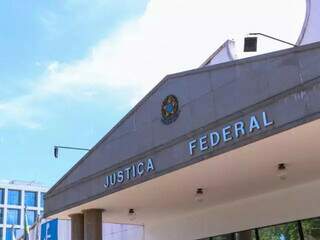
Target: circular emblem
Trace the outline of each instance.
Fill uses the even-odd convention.
[[[169,95],[163,100],[161,110],[162,118],[162,122],[165,124],[170,124],[176,120],[178,118],[179,114],[179,105],[177,97],[173,95]]]

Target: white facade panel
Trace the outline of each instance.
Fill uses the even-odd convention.
[[[104,224],[103,227],[103,239],[110,240],[143,240],[144,229],[143,226],[135,225],[114,224],[113,224]]]
[[[59,240],[70,240],[71,238],[71,221],[69,220],[59,220],[58,223],[58,232]]]

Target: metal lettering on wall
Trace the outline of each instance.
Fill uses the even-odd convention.
[[[212,150],[217,147],[222,143],[226,143],[244,136],[261,130],[270,127],[274,124],[274,121],[269,119],[269,117],[266,112],[262,112],[259,116],[251,115],[247,121],[241,120],[233,124],[227,125],[222,128],[218,130],[211,131],[195,139],[190,140],[188,143],[189,154],[193,156],[196,151],[203,152],[208,150]]]
[[[109,188],[135,179],[141,177],[154,171],[155,167],[152,159],[150,158],[144,161],[140,161],[129,166],[113,172],[105,177],[105,185],[104,183],[105,188]]]

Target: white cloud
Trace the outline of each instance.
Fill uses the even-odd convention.
[[[214,0],[151,0],[143,16],[125,24],[109,38],[101,41],[97,46],[93,47],[90,53],[86,58],[69,63],[54,62],[48,66],[47,70],[35,86],[27,98],[21,98],[18,105],[16,101],[0,104],[2,111],[9,110],[9,115],[23,119],[30,119],[23,116],[29,111],[33,112],[32,101],[46,98],[57,95],[77,99],[95,96],[95,92],[110,91],[114,94],[130,89],[131,95],[129,101],[137,101],[149,90],[167,74],[179,71],[197,67],[228,38],[240,39],[248,32],[262,32],[273,35],[286,40],[295,42],[298,37],[304,18],[305,5],[304,0],[245,0],[241,1],[231,0],[218,1]],[[274,50],[286,46],[268,41],[261,41],[262,52]],[[28,111],[23,111],[23,101],[27,102]]]
[[[42,127],[37,121],[36,117],[39,116],[41,111],[34,106],[33,96],[29,95],[6,102],[0,102],[0,127],[16,125],[27,128],[32,129],[38,129]]]

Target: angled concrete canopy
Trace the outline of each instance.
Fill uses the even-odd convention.
[[[319,118],[320,106],[320,42],[304,46],[226,63],[206,67],[167,76],[147,95],[86,155],[49,191],[46,197],[45,215],[50,216],[112,194],[163,175],[208,159],[213,159],[217,156],[229,151]],[[170,124],[164,124],[161,120],[161,107],[164,99],[171,94],[175,95],[179,102],[180,113],[177,119]],[[219,133],[221,141],[213,147],[208,147],[210,136],[215,131]],[[106,186],[106,179],[110,176],[122,172],[122,176],[116,175],[116,183]],[[130,177],[123,179],[126,171],[130,172]],[[245,126],[245,130],[241,131],[241,121]]]

